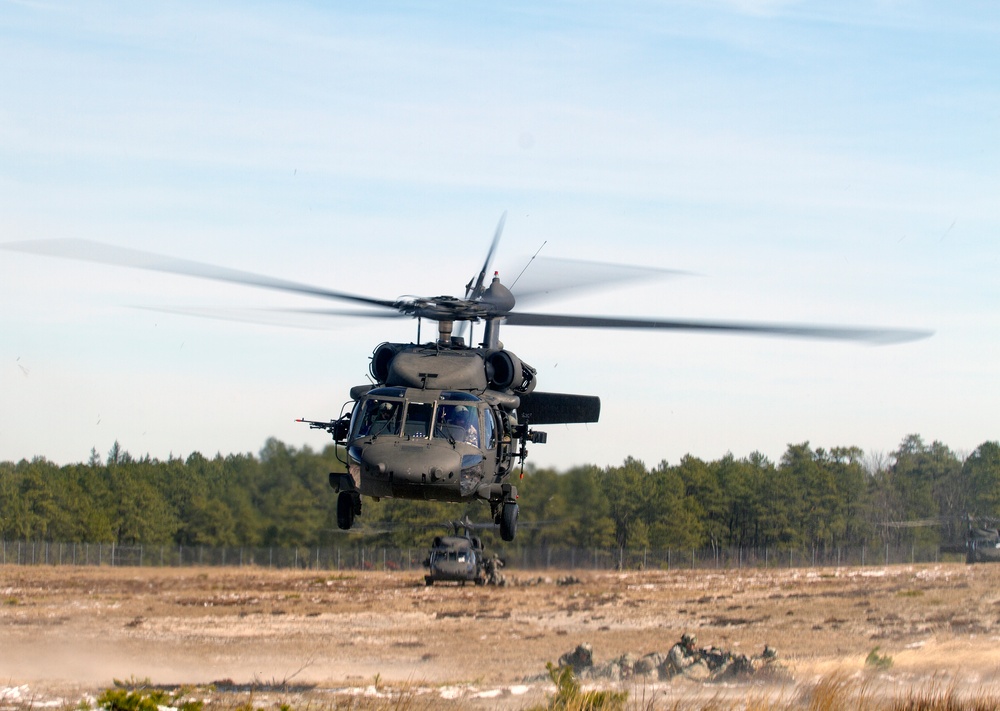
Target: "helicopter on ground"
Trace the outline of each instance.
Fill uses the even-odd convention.
[[[511,476],[527,456],[527,445],[546,443],[547,434],[534,428],[540,425],[598,422],[601,402],[597,396],[536,391],[537,371],[504,346],[500,339],[501,325],[514,326],[675,330],[857,341],[882,344],[907,341],[928,336],[928,332],[910,330],[602,316],[583,316],[516,311],[516,297],[495,272],[488,284],[487,277],[507,216],[503,213],[481,270],[467,283],[464,296],[405,297],[389,300],[342,292],[238,270],[83,240],[50,240],[4,243],[6,249],[182,274],[353,303],[365,310],[319,309],[312,313],[342,316],[398,316],[418,319],[417,340],[410,343],[383,342],[374,349],[369,366],[371,382],[353,387],[340,417],[328,421],[298,420],[329,433],[343,454],[346,473],[330,473],[330,485],[337,493],[337,525],[349,530],[362,512],[362,495],[377,502],[382,496],[464,503],[485,501],[504,541],[513,541],[518,525],[518,493]],[[421,343],[420,326],[425,319],[437,323],[437,340]],[[482,341],[472,346],[461,333],[482,322]],[[632,276],[647,276],[666,271],[635,267]],[[554,291],[546,287],[533,293],[519,292],[518,298]],[[621,273],[604,281],[621,281]]]
[[[966,562],[969,564],[991,562],[1000,562],[1000,532],[997,527],[997,519],[989,517],[976,517],[967,513],[967,528],[965,539]]]
[[[423,565],[429,569],[424,581],[429,587],[436,582],[457,582],[462,585],[472,581],[475,585],[502,584],[503,577],[499,570],[503,563],[502,559],[495,555],[488,557],[485,552],[482,539],[471,532],[481,525],[473,524],[466,515],[462,520],[451,522],[452,535],[437,536],[433,539],[432,546]]]

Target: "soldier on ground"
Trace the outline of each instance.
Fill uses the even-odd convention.
[[[484,568],[486,575],[486,581],[488,585],[502,586],[506,585],[506,580],[501,570],[504,564],[503,560],[495,553],[484,561]]]
[[[685,632],[679,642],[672,647],[668,653],[666,661],[663,666],[663,675],[668,678],[681,674],[692,678],[703,679],[709,675],[710,671],[703,654],[697,647],[697,641],[694,635]]]
[[[590,670],[593,666],[593,653],[591,644],[584,643],[579,645],[571,652],[567,652],[560,657],[558,663],[559,667],[572,667],[575,674],[579,676],[583,671]]]

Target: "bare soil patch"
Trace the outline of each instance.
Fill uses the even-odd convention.
[[[1000,566],[950,564],[852,568],[704,571],[572,572],[579,584],[556,585],[561,572],[507,574],[517,584],[506,587],[425,586],[421,573],[282,571],[254,568],[0,567],[0,708],[15,708],[28,697],[33,707],[68,704],[113,685],[113,680],[147,679],[155,685],[215,685],[223,690],[292,693],[314,700],[326,694],[376,694],[384,685],[406,685],[440,701],[484,708],[518,708],[540,701],[551,688],[545,680],[545,664],[584,642],[591,643],[598,665],[626,653],[666,652],[684,632],[695,632],[700,643],[750,655],[772,645],[794,684],[807,684],[832,673],[867,674],[888,689],[932,683],[979,689],[997,686],[1000,663]],[[689,681],[643,681],[639,694],[668,700],[697,692]],[[865,657],[875,648],[893,661],[891,669],[877,673],[865,667]]]

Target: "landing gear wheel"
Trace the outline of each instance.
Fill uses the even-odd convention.
[[[338,527],[342,530],[349,530],[352,526],[355,518],[356,510],[355,496],[349,492],[342,492],[338,495],[337,506],[337,521]]]
[[[501,538],[507,542],[513,541],[516,534],[518,514],[518,504],[511,502],[504,502],[500,517],[500,530]]]

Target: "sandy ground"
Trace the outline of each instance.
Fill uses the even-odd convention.
[[[737,653],[758,654],[767,643],[775,648],[794,686],[833,673],[874,675],[864,660],[874,648],[894,661],[890,670],[878,673],[878,683],[890,688],[928,682],[971,688],[1000,688],[1000,566],[955,564],[914,566],[735,571],[574,572],[577,584],[557,585],[563,571],[507,572],[519,584],[504,587],[424,586],[422,574],[202,568],[164,569],[56,567],[0,567],[0,709],[71,705],[122,680],[145,680],[158,685],[214,684],[234,691],[302,695],[314,702],[319,694],[369,693],[403,685],[432,699],[458,699],[463,707],[520,708],[542,701],[553,688],[544,681],[545,665],[582,642],[591,643],[598,666],[625,653],[666,652],[684,631],[696,633],[700,645],[715,645]],[[668,699],[697,692],[689,681],[643,682],[631,694]],[[729,687],[728,694],[745,694],[747,690]]]

